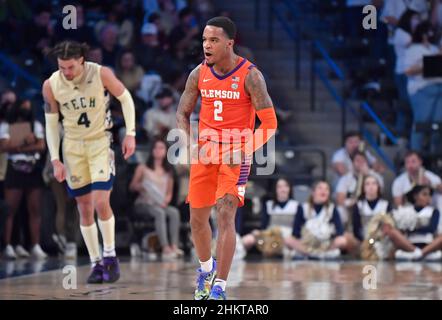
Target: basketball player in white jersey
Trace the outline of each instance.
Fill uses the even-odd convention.
[[[87,283],[111,283],[117,281],[120,276],[118,261],[115,250],[115,221],[110,202],[110,194],[115,174],[114,155],[110,146],[111,142],[109,130],[112,125],[108,105],[109,96],[108,92],[117,98],[121,104],[126,127],[126,135],[122,143],[122,150],[125,160],[135,152],[135,114],[134,105],[131,95],[109,68],[85,60],[87,45],[71,41],[64,41],[55,46],[51,53],[57,58],[59,70],[55,72],[43,83],[43,95],[45,102],[46,136],[55,178],[60,182],[66,180],[69,195],[75,197],[80,215],[80,229],[88,250],[92,265],[92,270]],[[59,157],[60,135],[58,127],[59,115],[61,113],[64,132],[62,147],[62,161]],[[103,259],[99,249],[98,231],[93,214],[97,211],[99,228],[103,239]]]

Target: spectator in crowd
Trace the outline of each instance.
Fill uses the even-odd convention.
[[[174,68],[175,64],[170,54],[160,43],[158,37],[158,27],[152,23],[145,23],[141,30],[141,39],[140,43],[135,50],[135,55],[137,60],[146,72],[160,74],[165,80],[167,82],[171,80],[174,72]]]
[[[150,137],[157,136],[166,137],[170,129],[176,128],[176,100],[173,93],[171,89],[167,87],[163,87],[161,91],[156,95],[156,105],[151,109],[146,112],[144,116],[144,122],[143,127],[145,131]]]
[[[7,89],[3,91],[0,98],[0,107],[2,112],[6,112],[9,108],[11,106],[15,104],[17,100],[17,97],[15,93],[12,89]]]
[[[155,219],[155,229],[162,248],[162,258],[165,259],[175,258],[180,256],[184,253],[178,248],[180,221],[180,213],[176,208],[170,205],[172,198],[172,192],[174,183],[173,174],[173,169],[167,160],[167,145],[165,141],[157,138],[152,144],[147,163],[138,165],[135,172],[129,187],[131,191],[138,192],[139,195],[135,202],[135,211],[137,215],[149,215]]]
[[[134,24],[131,18],[132,14],[129,13],[129,5],[121,1],[114,1],[111,5],[111,7],[108,13],[107,18],[103,23],[113,23],[118,29],[118,46],[122,48],[127,48],[132,45],[134,34]]]
[[[189,50],[194,49],[197,45],[201,49],[201,38],[199,37],[201,32],[194,14],[192,10],[188,6],[179,12],[179,24],[171,31],[169,39],[170,44],[172,52],[176,57],[182,57],[186,55]]]
[[[103,65],[103,52],[100,46],[94,46],[92,47],[91,47],[88,53],[88,61],[94,62],[101,65],[102,63]]]
[[[341,216],[342,223],[345,224],[349,221],[349,210],[356,202],[362,193],[363,185],[362,183],[365,176],[370,175],[376,177],[382,189],[384,185],[383,177],[373,170],[369,168],[367,157],[364,153],[358,151],[352,155],[352,164],[353,170],[344,175],[338,181],[335,192],[336,194],[336,203],[339,209]]]
[[[438,31],[439,35],[442,28],[442,4],[440,0],[434,0],[432,1],[431,2],[431,9],[430,14],[431,12],[431,16],[430,18],[433,25]]]
[[[405,73],[405,67],[404,62],[406,49],[409,47],[412,42],[412,35],[417,26],[420,22],[420,17],[418,12],[408,9],[404,13],[401,17],[394,32],[393,41],[396,56],[395,73],[395,80],[398,93],[398,108],[396,118],[396,131],[399,136],[408,138],[409,137],[407,128],[409,128],[411,123],[411,111],[409,103],[409,99],[407,89],[407,76]]]
[[[294,221],[292,235],[287,241],[287,245],[301,255],[307,255],[316,258],[337,258],[340,254],[340,249],[347,249],[347,242],[339,214],[331,199],[331,192],[329,184],[324,181],[319,181],[313,186],[311,195],[306,203],[299,205]]]
[[[368,161],[370,168],[371,166],[374,170],[382,173],[384,170],[384,168],[380,162],[367,150],[364,151],[365,145],[360,134],[355,131],[348,131],[345,136],[345,146],[339,149],[333,154],[332,158],[332,162],[333,168],[338,177],[340,177],[352,171],[353,167],[352,162],[352,155],[357,152],[360,151],[364,152]]]
[[[418,152],[411,150],[406,153],[404,158],[405,160],[405,171],[394,179],[392,186],[392,194],[395,206],[398,207],[405,203],[405,195],[412,190],[413,187],[417,185],[426,185],[437,191],[437,197],[440,197],[442,192],[442,181],[440,177],[431,171],[425,169],[421,156]]]
[[[432,189],[428,186],[417,185],[406,195],[410,205],[402,206],[392,212],[396,224],[397,230],[389,227],[386,231],[395,244],[398,250],[395,253],[396,259],[405,260],[418,260],[423,258],[425,260],[436,260],[440,261],[442,257],[442,237],[437,235],[437,231],[440,217],[439,211],[431,206]]]
[[[413,126],[410,143],[410,147],[414,150],[419,151],[423,151],[423,143],[424,135],[416,126],[420,124],[427,124],[431,122],[442,122],[442,78],[433,78],[429,79],[423,77],[423,56],[440,54],[439,48],[434,45],[435,39],[435,32],[430,22],[424,21],[417,26],[413,34],[413,42],[411,46],[406,49],[404,62],[405,72],[408,77],[408,92],[413,112]],[[433,135],[432,146],[437,146],[437,135]]]
[[[197,1],[193,1],[193,8],[197,14],[198,20],[201,21],[206,21],[215,16],[215,9],[213,4],[212,1],[208,0],[195,0]]]
[[[156,26],[157,34],[156,34],[158,41],[159,46],[164,49],[167,50],[169,49],[168,36],[168,35],[165,30],[161,20],[161,15],[160,17],[159,13],[155,12],[156,13],[151,14],[148,19],[148,22],[143,25],[145,25],[152,24]]]
[[[24,47],[29,49],[31,54],[41,62],[44,60],[44,56],[48,53],[51,46],[52,45],[53,29],[51,22],[51,11],[50,7],[45,6],[41,5],[42,6],[37,7],[34,14],[33,19],[25,28],[24,39],[25,43],[23,45]]]
[[[179,6],[181,7],[178,7],[173,0],[162,0],[159,4],[160,9],[158,13],[160,17],[161,21],[162,28],[168,36],[172,32],[173,28],[178,24],[178,12],[186,7]]]
[[[29,217],[30,232],[32,245],[31,252],[32,256],[38,259],[45,259],[47,256],[40,246],[41,204],[42,195],[41,195],[44,184],[42,177],[42,166],[40,166],[40,160],[45,149],[44,134],[44,130],[42,124],[34,119],[31,107],[30,101],[25,100],[16,104],[10,111],[7,116],[7,121],[0,123],[0,150],[3,152],[8,152],[8,165],[4,184],[5,200],[8,207],[8,216],[6,222],[4,235],[5,249],[4,254],[6,258],[13,259],[17,258],[17,255],[25,255],[22,246],[18,247],[18,253],[11,245],[12,230],[15,214],[19,208],[22,198],[26,198]]]
[[[293,194],[291,182],[286,178],[279,178],[276,182],[271,199],[265,201],[262,212],[262,224],[260,230],[254,230],[250,233],[242,237],[242,243],[245,249],[248,250],[255,246],[259,238],[266,240],[265,233],[262,231],[273,231],[281,241],[279,249],[281,249],[285,246],[285,242],[291,237],[292,228],[295,215],[298,209],[298,202],[293,199]]]
[[[113,67],[117,61],[117,57],[120,51],[120,47],[118,44],[118,28],[115,24],[109,23],[104,25],[99,32],[99,41],[102,49],[103,59],[103,65]]]
[[[366,175],[363,180],[363,187],[362,192],[357,202],[352,209],[352,219],[353,235],[347,238],[351,252],[359,248],[361,244],[364,240],[368,240],[369,234],[368,228],[370,223],[376,216],[390,213],[392,208],[389,202],[382,197],[382,188],[376,176]]]
[[[122,82],[129,91],[133,93],[139,89],[142,79],[144,75],[144,71],[142,67],[136,63],[134,53],[130,50],[124,50],[120,55],[119,60],[117,64],[116,73],[117,76]]]

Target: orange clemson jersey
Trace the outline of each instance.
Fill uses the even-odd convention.
[[[224,141],[229,142],[233,139],[237,139],[239,134],[241,134],[241,141],[246,142],[247,138],[239,132],[253,131],[255,124],[255,110],[252,105],[250,96],[245,89],[245,78],[249,71],[256,66],[244,58],[240,57],[238,65],[228,73],[224,75],[217,74],[213,68],[208,66],[205,62],[201,63],[198,86],[201,96],[201,107],[199,119],[199,139],[220,142]]]

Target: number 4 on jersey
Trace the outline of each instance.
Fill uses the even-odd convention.
[[[85,112],[83,113],[81,113],[77,123],[79,125],[83,125],[87,128],[90,127],[90,122],[87,116],[87,113]]]

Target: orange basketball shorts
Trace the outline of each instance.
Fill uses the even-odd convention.
[[[215,205],[217,200],[221,198],[227,194],[231,194],[239,199],[239,207],[243,206],[246,186],[250,172],[251,162],[251,157],[246,157],[239,165],[231,166],[225,163],[213,163],[205,164],[200,162],[191,164],[190,170],[189,189],[187,201],[192,208],[200,208],[209,207]]]

